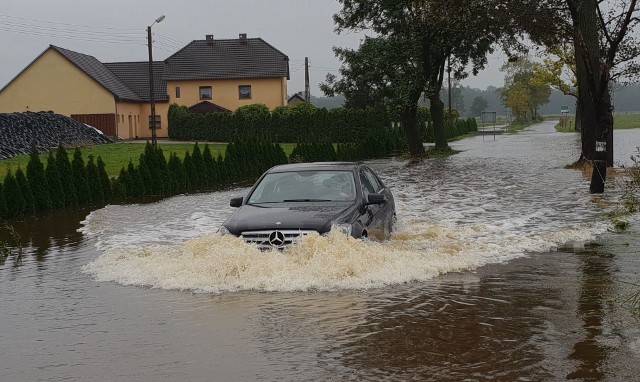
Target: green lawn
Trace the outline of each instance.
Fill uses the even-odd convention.
[[[86,164],[89,155],[101,156],[106,165],[106,171],[111,176],[117,176],[123,166],[127,166],[130,160],[137,165],[140,156],[143,152],[145,147],[145,143],[138,143],[127,142],[123,143],[106,144],[83,148],[81,150]],[[29,158],[28,154],[8,159],[0,160],[0,180],[4,180],[4,178],[9,169],[15,170],[20,166],[25,172]],[[176,152],[180,158],[183,158],[186,151],[192,151],[194,144],[180,143],[159,143],[167,160],[172,152]],[[215,159],[220,152],[224,157],[226,144],[216,143],[208,145]],[[280,144],[288,157],[292,151],[295,144]],[[42,154],[41,159],[45,166],[48,154]],[[69,149],[69,156],[72,160],[73,150]],[[204,149],[204,144],[199,142],[200,149]]]
[[[621,114],[619,115],[614,115],[614,130],[625,129],[629,129],[640,128],[640,114]],[[562,132],[576,132],[573,126],[575,122],[575,118],[571,116],[571,124],[566,126],[566,128],[561,128],[559,124],[556,126],[556,130]]]
[[[627,129],[640,128],[640,114],[626,114],[622,115],[614,115],[614,129]]]

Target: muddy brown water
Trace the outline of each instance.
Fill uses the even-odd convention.
[[[640,316],[626,300],[640,289],[640,219],[633,217],[630,230],[616,234],[601,216],[617,195],[613,189],[603,196],[588,195],[588,179],[562,167],[576,158],[576,135],[554,133],[552,123],[544,123],[514,135],[468,139],[453,144],[462,153],[448,158],[411,163],[397,159],[370,162],[396,196],[399,223],[392,240],[382,243],[362,242],[335,235],[324,237],[313,236],[286,252],[261,252],[235,239],[214,234],[216,228],[231,211],[227,201],[233,196],[242,196],[246,189],[177,197],[146,205],[108,206],[99,210],[58,213],[14,223],[26,245],[22,258],[12,254],[0,264],[0,381],[145,381],[168,380],[205,381],[328,381],[340,380],[529,381],[571,380],[634,381],[640,373]],[[616,132],[618,159],[625,161],[640,141],[640,130]]]

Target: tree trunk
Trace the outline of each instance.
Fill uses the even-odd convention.
[[[580,103],[578,100],[578,98],[576,98],[576,106],[575,117],[574,130],[580,132],[581,132],[581,110]]]
[[[446,139],[444,117],[444,103],[440,99],[440,97],[438,93],[433,94],[429,97],[430,103],[430,112],[433,123],[434,138],[435,144],[435,148],[445,150],[449,149],[449,147]]]
[[[417,115],[417,106],[414,106],[405,108],[400,112],[400,116],[408,143],[410,155],[413,157],[418,157],[423,156],[425,152],[420,133]]]
[[[613,166],[613,120],[610,91],[607,81],[603,81],[602,75],[608,77],[609,73],[603,66],[599,35],[597,9],[597,0],[567,0],[573,21],[576,62],[576,74],[578,82],[578,111],[580,115],[580,122],[582,145],[581,160],[605,160],[608,166]],[[606,142],[606,151],[596,151],[596,142]]]

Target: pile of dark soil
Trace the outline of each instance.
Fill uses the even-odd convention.
[[[47,152],[55,148],[60,144],[66,147],[88,146],[114,142],[113,140],[96,129],[65,116],[47,112],[27,112],[21,113],[0,114],[0,160],[31,152],[31,148],[34,143],[39,152]]]

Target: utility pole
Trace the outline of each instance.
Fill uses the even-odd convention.
[[[448,66],[447,70],[448,72],[448,104],[449,116],[451,119],[452,113],[452,104],[451,83],[451,73],[450,54],[447,58]]]
[[[147,30],[148,44],[149,66],[149,79],[150,95],[150,99],[151,115],[149,123],[152,131],[152,144],[154,147],[157,146],[156,126],[156,113],[155,108],[154,89],[153,70],[152,43],[151,26],[148,26]]]
[[[163,15],[155,20],[151,25],[147,27],[148,48],[149,62],[149,76],[150,98],[150,105],[151,111],[150,122],[150,127],[152,130],[152,144],[154,147],[157,146],[157,139],[156,132],[157,126],[156,121],[155,98],[154,89],[153,68],[152,45],[152,40],[151,27],[155,24],[160,22],[164,20],[165,16]]]
[[[310,104],[310,94],[309,75],[309,62],[308,57],[305,57],[305,101]]]

